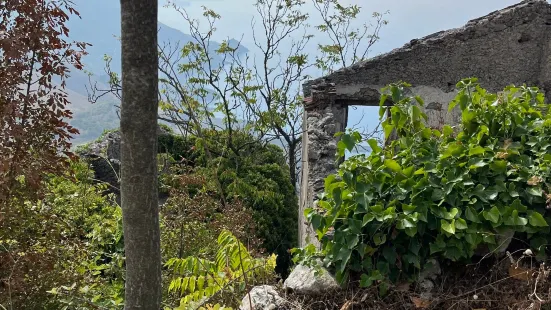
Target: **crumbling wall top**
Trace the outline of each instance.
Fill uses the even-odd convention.
[[[541,62],[544,57],[544,47],[550,38],[551,24],[551,6],[546,0],[527,0],[470,21],[462,27],[439,32],[411,41],[400,48],[395,49],[390,52],[336,71],[326,76],[304,83],[304,94],[309,97],[312,84],[334,83],[338,89],[340,85],[384,85],[402,80],[417,85],[425,85],[451,90],[460,79],[476,74],[487,89],[495,91],[503,86],[503,82],[512,83],[540,84],[551,88],[551,83],[546,84],[539,80],[541,73]]]

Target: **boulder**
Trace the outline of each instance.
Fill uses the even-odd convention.
[[[318,270],[304,265],[298,265],[293,270],[284,283],[284,288],[299,294],[316,295],[332,291],[338,290],[341,288],[335,279],[326,269],[322,268]]]
[[[278,293],[273,286],[266,285],[259,286],[253,287],[249,293],[242,298],[242,304],[239,309],[242,310],[274,310],[280,308],[286,302]]]
[[[433,291],[435,287],[434,281],[441,275],[442,271],[440,265],[438,261],[434,259],[429,259],[425,265],[422,271],[420,272],[419,277],[417,282],[420,293],[421,298],[426,299],[431,299]]]

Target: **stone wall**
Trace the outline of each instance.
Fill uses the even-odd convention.
[[[317,194],[323,190],[323,178],[336,171],[335,154],[337,139],[333,137],[334,133],[346,129],[347,107],[351,105],[378,105],[381,88],[390,83],[404,81],[413,85],[412,91],[424,98],[426,104],[425,111],[429,118],[429,127],[441,127],[444,123],[453,124],[459,122],[458,110],[448,114],[448,104],[455,94],[455,84],[463,78],[477,77],[482,86],[490,91],[496,92],[511,84],[537,86],[551,95],[551,13],[551,5],[544,0],[527,0],[515,5],[471,21],[461,28],[443,31],[412,41],[404,46],[391,52],[337,71],[327,76],[307,82],[304,86],[305,104],[302,176],[299,217],[301,246],[316,239],[303,216],[304,209],[312,206]]]

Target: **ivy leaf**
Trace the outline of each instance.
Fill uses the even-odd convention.
[[[357,235],[349,235],[346,237],[346,241],[347,247],[348,249],[353,250],[356,245],[358,244],[359,240],[359,236]]]
[[[360,287],[365,288],[372,286],[373,282],[373,279],[366,274],[362,274],[360,280]]]
[[[412,205],[404,204],[402,204],[402,209],[405,215],[408,215],[412,213],[416,210],[416,206]]]
[[[463,230],[468,228],[468,226],[466,222],[463,218],[459,218],[455,220],[455,228],[459,230]]]
[[[528,222],[528,220],[526,218],[520,217],[517,210],[513,210],[511,215],[509,217],[508,216],[504,222],[506,225],[517,226],[525,226]]]
[[[419,227],[415,226],[413,227],[409,227],[405,228],[405,230],[406,234],[410,237],[414,237],[417,234],[418,228]]]
[[[455,226],[454,224],[455,220],[452,220],[451,223],[443,219],[441,221],[441,226],[442,230],[443,230],[451,234],[455,234]]]
[[[538,187],[531,187],[526,190],[528,194],[539,197],[541,197],[543,193],[542,189]]]
[[[495,224],[497,224],[499,221],[500,217],[500,213],[498,208],[494,206],[488,211],[483,211],[483,217],[487,220]]]
[[[362,225],[362,221],[360,220],[350,218],[349,220],[348,218],[349,229],[350,227],[350,232],[354,234],[360,234],[361,232]]]
[[[373,237],[374,244],[378,246],[386,242],[386,235],[385,235],[381,233],[376,233]]]
[[[474,169],[483,167],[487,165],[487,163],[482,159],[475,159],[477,160],[468,161],[472,164],[469,167],[469,169]]]
[[[505,172],[507,169],[507,162],[503,160],[496,160],[491,163],[490,164],[490,169],[496,172],[501,173]]]
[[[370,214],[365,214],[362,221],[362,227],[363,227],[372,221],[375,217],[374,215],[369,213]]]
[[[543,216],[540,213],[533,211],[529,213],[528,218],[530,225],[537,227],[544,227],[549,226]]]
[[[471,207],[467,207],[465,213],[467,219],[472,222],[477,223],[481,223],[481,222],[475,210]]]

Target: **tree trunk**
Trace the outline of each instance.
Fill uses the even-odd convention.
[[[121,194],[126,262],[125,309],[137,309],[158,310],[161,306],[161,265],[157,178],[157,137],[158,83],[157,24],[158,0],[121,0],[122,85],[121,128],[122,139],[121,148]]]

